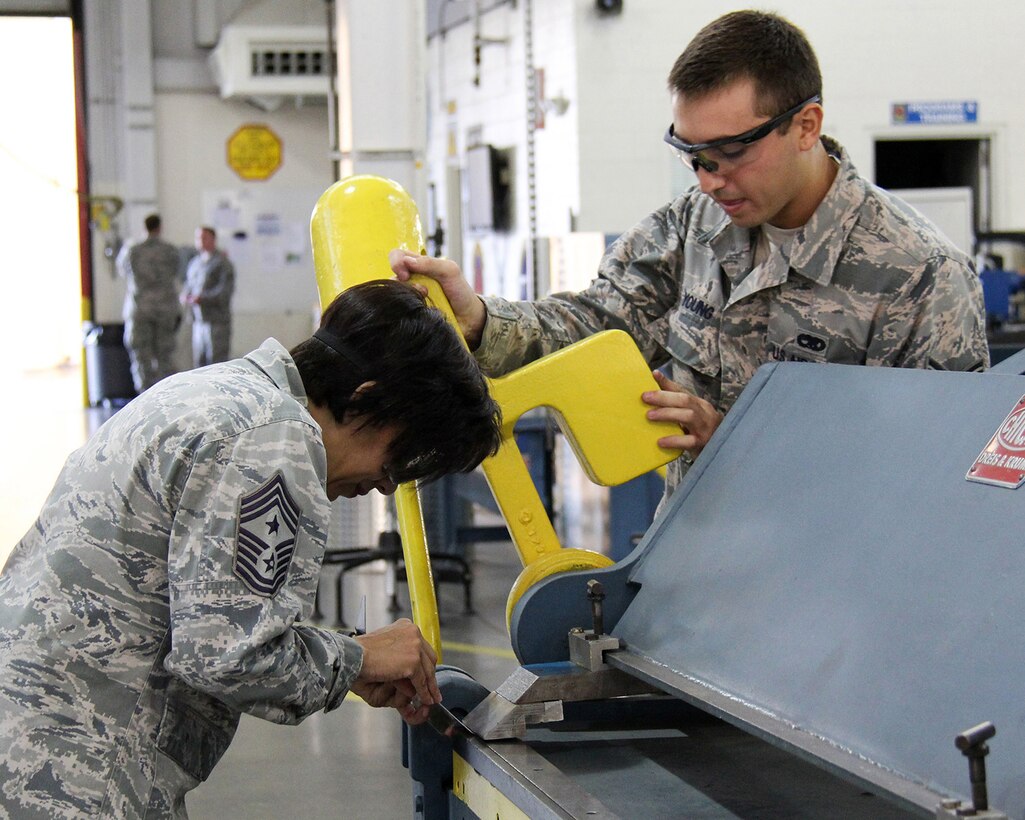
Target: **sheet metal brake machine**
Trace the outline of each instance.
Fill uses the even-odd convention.
[[[518,415],[540,405],[550,407],[591,480],[611,486],[670,460],[630,418],[644,418],[640,391],[656,384],[626,334],[609,330],[490,382],[503,411],[503,447],[482,466],[525,567],[508,597],[507,621],[520,668],[493,693],[456,668],[439,668],[444,701],[427,725],[405,728],[403,758],[411,773],[417,818],[882,818],[915,816],[1025,819],[1025,695],[1025,351],[981,374],[788,363],[764,366],[756,375],[635,550],[616,565],[599,553],[560,544],[516,448],[513,426]],[[318,285],[324,306],[345,286],[391,275],[386,253],[394,247],[425,253],[416,205],[394,181],[364,176],[339,180],[320,198],[311,221]],[[396,500],[414,619],[440,655],[439,621],[417,487],[403,484]],[[439,287],[425,280],[430,298],[453,319]]]
[[[618,564],[544,577],[521,595],[511,610],[510,640],[522,666],[493,693],[451,667],[438,673],[447,709],[462,722],[406,729],[405,756],[413,781],[417,817],[931,817],[1024,818],[1025,809],[1025,386],[1023,353],[982,374],[784,363],[762,367],[634,552]]]

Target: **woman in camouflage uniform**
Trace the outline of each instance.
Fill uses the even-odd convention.
[[[440,695],[434,678],[435,653],[408,620],[356,638],[309,624],[328,530],[330,499],[394,490],[397,484],[472,469],[499,444],[497,410],[478,367],[453,329],[413,288],[393,281],[364,284],[342,293],[325,312],[320,331],[290,352],[272,338],[244,358],[167,378],[113,416],[66,464],[38,519],[14,550],[0,578],[0,813],[18,817],[185,817],[184,794],[206,778],[227,747],[243,712],[279,723],[297,723],[313,712],[334,710],[351,690],[374,706],[395,706],[409,722],[420,722]]]

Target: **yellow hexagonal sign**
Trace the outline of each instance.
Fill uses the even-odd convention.
[[[244,180],[264,180],[269,178],[282,164],[282,141],[268,126],[257,124],[247,124],[238,128],[227,141],[227,159],[229,166]]]

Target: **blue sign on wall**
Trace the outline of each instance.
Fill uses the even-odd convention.
[[[977,122],[978,108],[978,101],[940,101],[936,102],[904,103],[892,103],[892,122],[899,125],[910,124],[954,124],[973,123]]]

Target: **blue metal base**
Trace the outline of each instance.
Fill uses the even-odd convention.
[[[413,784],[414,820],[448,820],[467,815],[452,815],[450,805],[453,778],[452,757],[452,739],[441,735],[429,725],[410,726],[404,723],[402,763],[409,771]],[[460,668],[442,665],[437,669],[437,679],[445,706],[458,717],[464,717],[486,697],[489,691]]]

